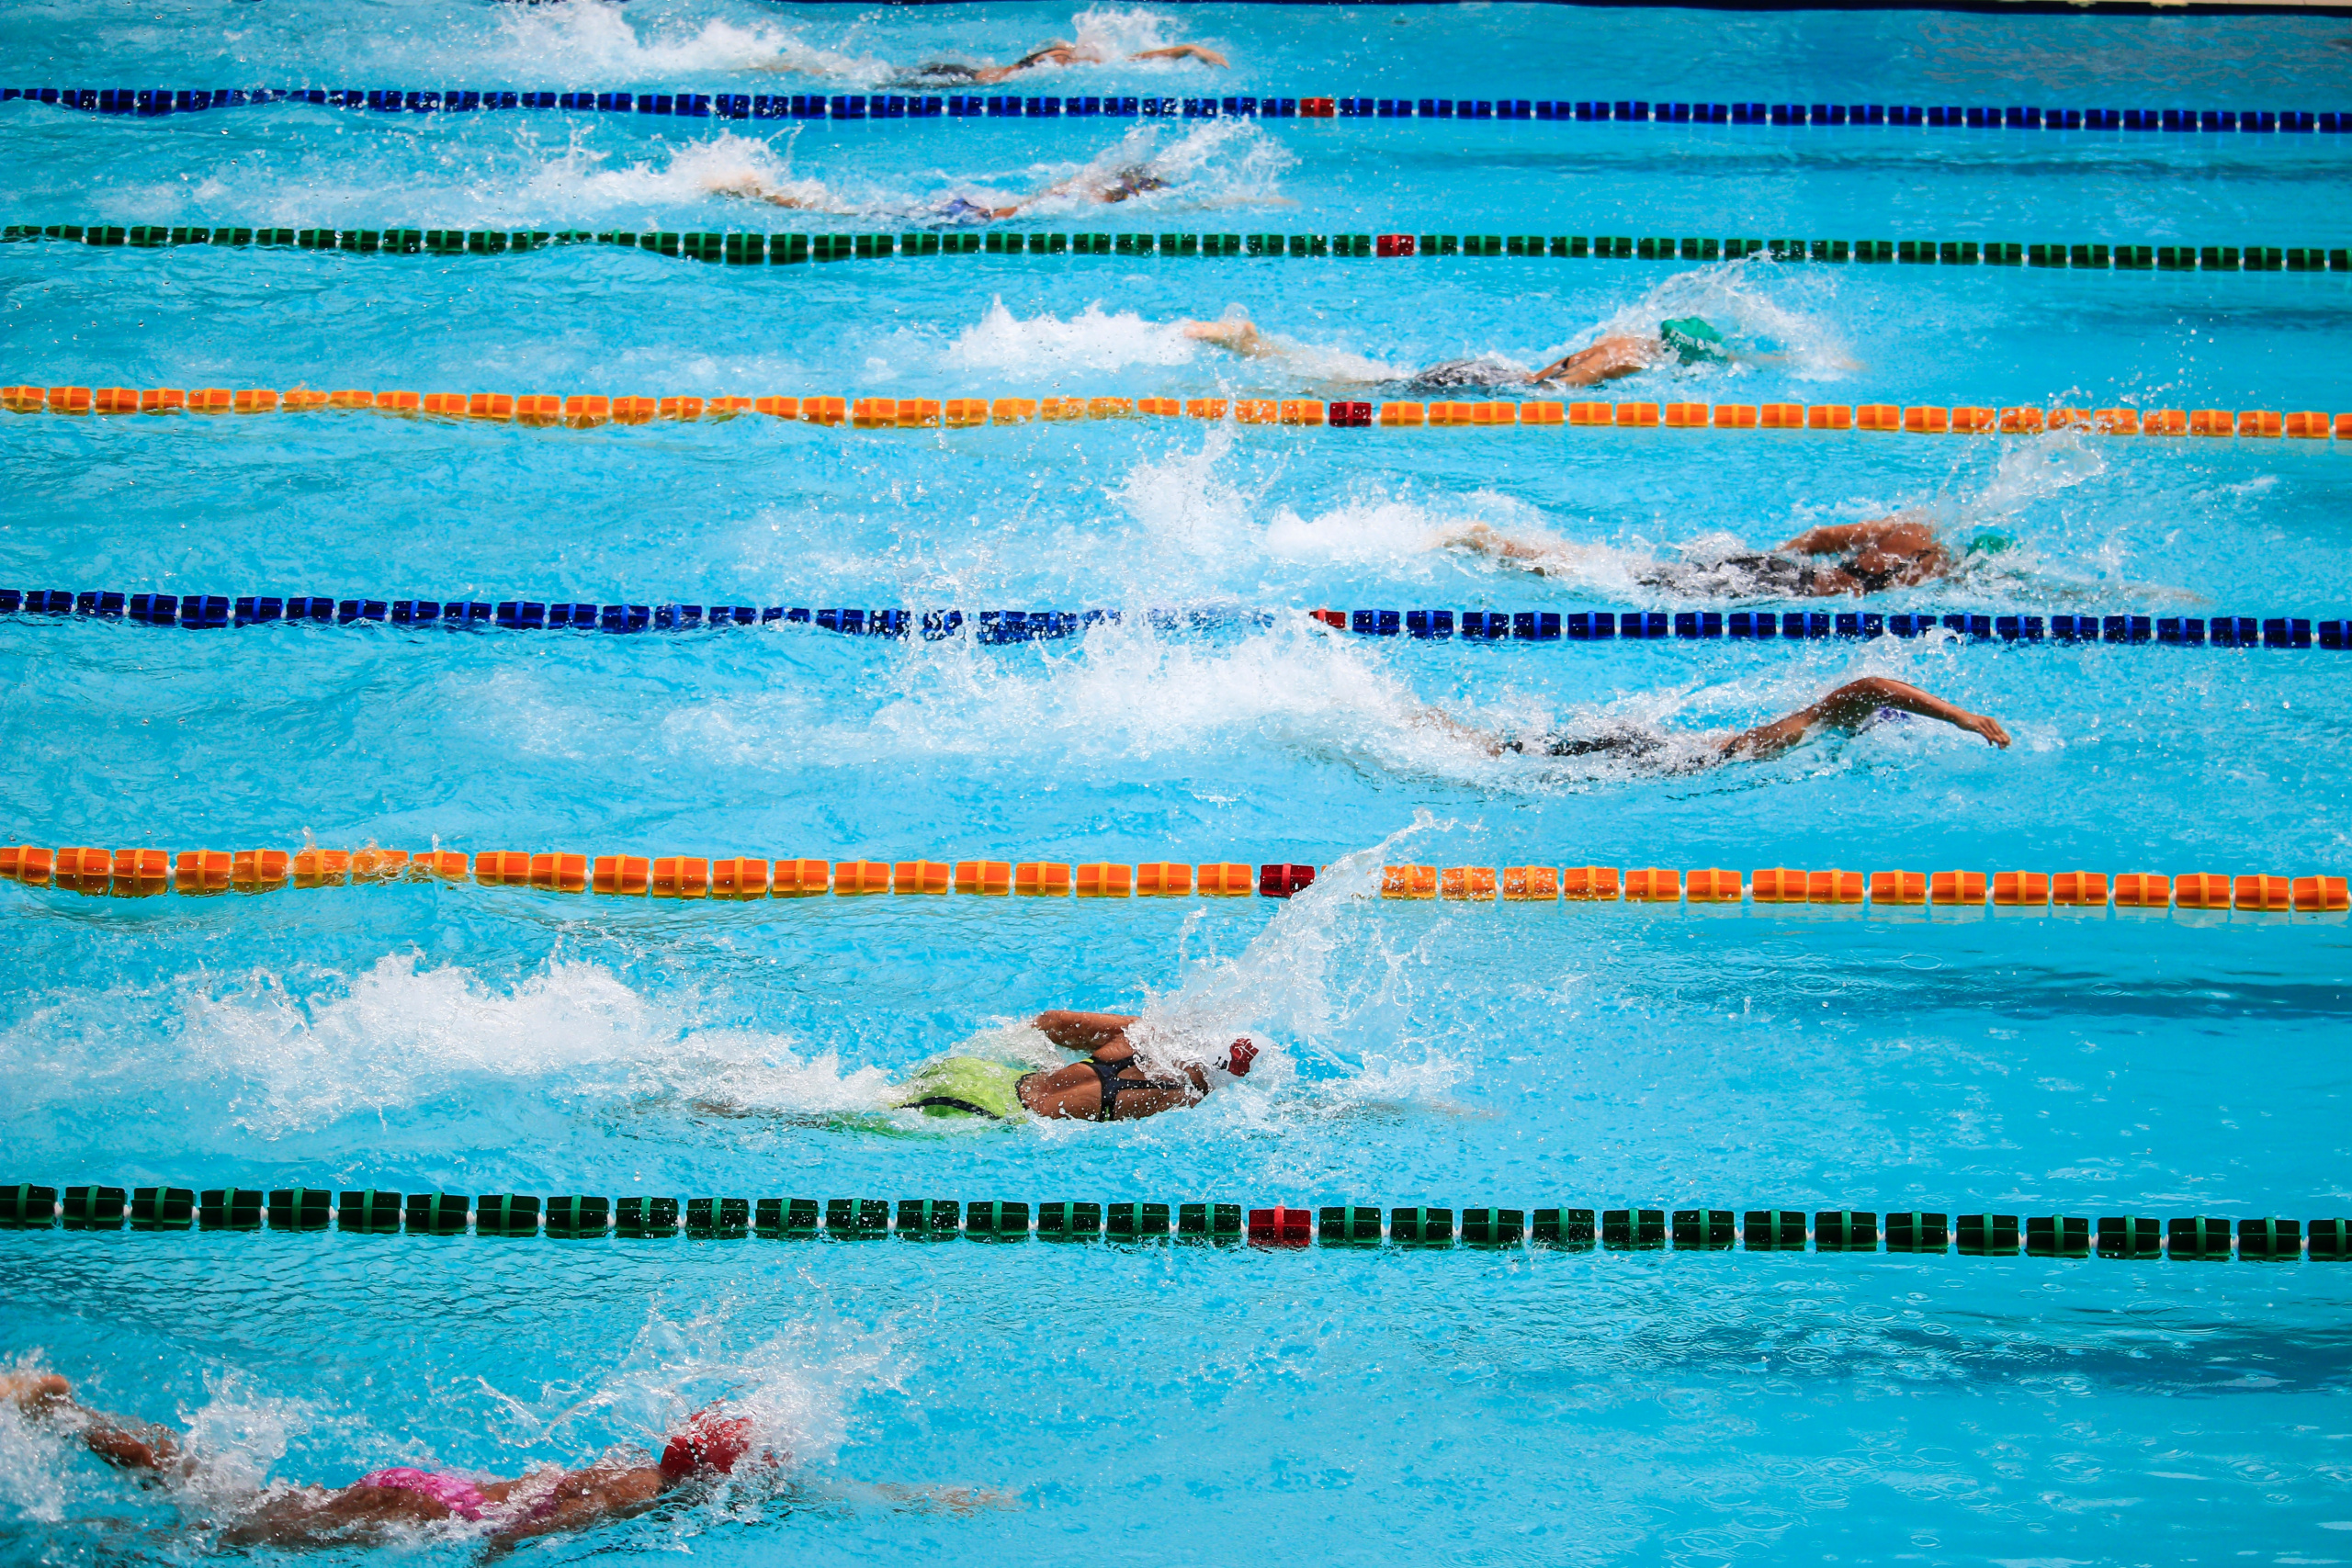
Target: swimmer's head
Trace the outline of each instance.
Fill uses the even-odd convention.
[[[662,1473],[671,1481],[682,1481],[704,1470],[729,1475],[749,1450],[753,1439],[753,1423],[747,1417],[723,1417],[716,1414],[718,1407],[714,1404],[691,1416],[680,1429],[670,1435],[659,1464]]]
[[[1116,202],[1151,192],[1168,188],[1170,181],[1143,165],[1132,165],[1117,172],[1103,192],[1102,199],[1107,202]]]
[[[1726,360],[1728,356],[1724,340],[1720,333],[1702,318],[1694,316],[1664,321],[1659,323],[1658,333],[1662,344],[1685,366]]]
[[[1238,1077],[1247,1075],[1260,1049],[1245,1035],[1232,1042],[1225,1066],[1227,1071]]]
[[[1976,534],[1968,543],[1964,554],[1971,558],[1995,555],[2012,549],[2017,542],[2014,536],[1998,531],[1985,530]]]

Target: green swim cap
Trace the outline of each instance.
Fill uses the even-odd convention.
[[[2000,553],[2015,547],[2016,541],[2013,536],[1997,531],[1984,531],[1973,536],[1967,547],[1967,553],[1973,555],[1988,555]]]
[[[1686,365],[1724,360],[1728,357],[1723,336],[1704,320],[1694,316],[1664,321],[1659,323],[1658,334],[1663,344]]]

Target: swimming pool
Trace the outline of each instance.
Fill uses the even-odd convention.
[[[1384,864],[2346,873],[2342,652],[1924,638],[1473,643],[1333,634],[1310,608],[2345,616],[2346,461],[2335,442],[1633,430],[1283,429],[1166,418],[866,432],[758,417],[582,430],[285,412],[265,418],[6,418],[6,582],[124,592],[1128,612],[1061,641],[844,637],[791,623],[642,637],[275,624],[195,635],[95,615],[4,615],[6,840],[129,846],[1315,864],[1301,898],[632,900],[422,881],[226,897],[96,898],[7,885],[6,1181],[709,1196],[2324,1217],[2345,1212],[2344,925],[2277,916],[1392,902],[1375,897]],[[2346,1530],[2342,1274],[2327,1264],[1687,1251],[1267,1248],[1,1231],[0,1352],[66,1371],[101,1404],[193,1427],[206,1465],[190,1486],[144,1493],[0,1416],[0,1555],[47,1563],[202,1555],[185,1524],[244,1489],[413,1463],[503,1474],[652,1439],[684,1408],[728,1393],[803,1461],[795,1480],[526,1550],[817,1561],[2328,1562]],[[1749,357],[1613,383],[1613,401],[2337,410],[2342,275],[1500,258],[1368,261],[998,256],[736,269],[592,244],[489,258],[2,244],[9,383],[685,396],[1404,398],[1417,368],[1488,353],[1539,365],[1602,333],[1700,314]],[[2342,138],[1405,120],[699,122],[565,113],[389,116],[292,103],[150,120],[8,102],[9,222],[893,233],[1139,163],[1168,184],[1114,208],[1057,197],[999,231],[1778,235],[2340,246]],[[1654,14],[1532,6],[1087,12],[1022,4],[885,10],[579,1],[544,7],[11,8],[0,30],[21,81],[854,93],[944,55],[995,61],[1073,32],[1121,51],[1197,39],[1234,63],[1072,67],[1029,91],[2335,107],[2346,35],[2335,20]],[[1028,1049],[1005,1026],[1061,1005],[1147,1009],[1204,1038],[1266,1042],[1249,1081],[1157,1120],[975,1130],[876,1113],[910,1068],[950,1049]],[[1502,735],[1687,734],[1755,725],[1864,673],[1905,679],[2007,725],[2010,750],[1917,721],[1704,773],[1485,750],[1426,712]],[[1909,509],[1953,541],[2007,536],[1952,579],[1846,602],[1697,597],[1645,580],[1666,563]],[[1292,345],[1287,359],[1237,359],[1176,328],[1235,310]],[[1552,550],[1544,576],[1433,542],[1478,524]],[[892,1484],[987,1487],[1012,1500],[967,1516],[894,1497]],[[815,208],[758,209],[709,188],[750,177]],[[474,1538],[427,1533],[420,1558],[467,1559]]]

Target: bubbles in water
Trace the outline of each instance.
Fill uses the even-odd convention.
[[[1174,325],[1147,321],[1132,311],[1105,312],[1095,301],[1067,320],[1049,313],[1025,319],[1015,318],[998,298],[973,325],[964,330],[944,354],[948,363],[963,368],[998,370],[1035,378],[1061,369],[1115,369],[1136,366],[1167,366],[1190,362],[1200,350]]]

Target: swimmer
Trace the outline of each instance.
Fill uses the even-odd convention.
[[[461,1473],[400,1467],[379,1470],[340,1489],[313,1486],[259,1499],[218,1534],[220,1545],[319,1548],[382,1542],[400,1530],[455,1519],[482,1527],[489,1552],[496,1556],[530,1539],[638,1516],[684,1490],[705,1489],[745,1463],[774,1468],[789,1459],[763,1451],[753,1457],[753,1425],[748,1418],[724,1416],[716,1404],[695,1413],[669,1436],[660,1459],[603,1460],[579,1471],[541,1470],[516,1479],[476,1479]],[[158,1479],[187,1473],[190,1465],[178,1437],[162,1426],[97,1412],[77,1404],[65,1378],[44,1374],[0,1375],[0,1397],[28,1415],[67,1427],[101,1461]]]
[[[1398,383],[1410,389],[1492,389],[1537,386],[1582,387],[1626,376],[1671,361],[1687,367],[1729,361],[1735,355],[1718,331],[1702,318],[1689,317],[1661,321],[1655,336],[1613,334],[1534,371],[1493,355],[1432,365]],[[1284,358],[1295,354],[1291,345],[1238,317],[1216,321],[1187,321],[1177,323],[1184,337],[1216,345],[1246,358]]]
[[[1813,528],[1767,552],[1731,553],[1713,559],[1645,563],[1633,568],[1634,583],[1682,594],[1718,597],[1828,597],[1864,594],[1953,577],[1972,559],[2007,550],[2013,541],[1992,530],[1979,533],[1958,555],[1941,541],[1928,524],[1916,516],[1897,514],[1867,521]],[[1534,544],[1507,536],[1482,523],[1475,523],[1437,535],[1431,547],[1460,549],[1525,568],[1537,575],[1549,575],[1575,566],[1578,553],[1571,546]]]
[[[1062,1050],[1088,1053],[1084,1061],[1055,1069],[1030,1071],[980,1057],[951,1056],[923,1065],[910,1077],[894,1108],[920,1110],[931,1115],[1015,1122],[1028,1119],[1132,1120],[1195,1105],[1222,1079],[1245,1077],[1259,1049],[1246,1037],[1232,1042],[1220,1064],[1176,1063],[1168,1070],[1154,1073],[1139,1057],[1125,1031],[1138,1021],[1134,1015],[1051,1010],[1036,1016],[1032,1024]]]
[[[1434,707],[1423,711],[1421,722],[1453,734],[1498,757],[1506,752],[1564,757],[1607,757],[1660,773],[1686,774],[1730,762],[1767,761],[1780,756],[1818,734],[1853,735],[1894,715],[1907,714],[1931,718],[1980,736],[1997,750],[2009,748],[2011,737],[1993,716],[1971,712],[1902,682],[1874,675],[1842,684],[1805,708],[1762,726],[1725,735],[1679,738],[1635,726],[1620,726],[1589,733],[1520,738],[1495,734],[1463,724]]]
[[[992,85],[1042,68],[1112,62],[1100,45],[1053,39],[1008,65],[976,65],[956,62],[933,62],[922,64],[885,85],[906,87],[937,87],[965,85]],[[1213,68],[1226,68],[1229,62],[1221,54],[1196,44],[1183,43],[1141,51],[1123,57],[1129,62],[1194,60]]]
[[[1088,169],[1050,186],[1035,195],[1003,206],[976,201],[962,196],[951,196],[911,210],[891,214],[922,223],[976,223],[1016,217],[1029,207],[1057,198],[1077,198],[1110,206],[1169,187],[1170,181],[1145,164],[1129,164],[1101,175]],[[761,202],[790,210],[842,211],[822,196],[804,197],[769,186],[754,174],[707,180],[705,187],[714,194]]]

